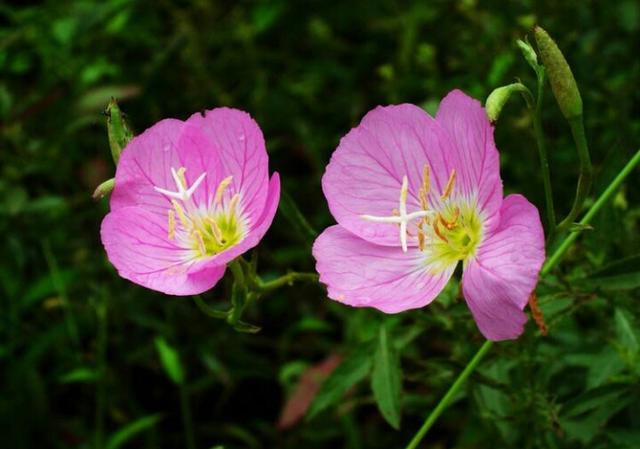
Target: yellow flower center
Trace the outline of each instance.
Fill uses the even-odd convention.
[[[407,237],[416,238],[419,249],[425,254],[425,262],[432,271],[438,272],[460,261],[464,261],[473,256],[482,238],[482,219],[476,208],[475,200],[454,194],[456,171],[452,170],[447,183],[439,197],[432,197],[431,206],[429,202],[430,186],[430,171],[426,164],[423,169],[423,176],[422,183],[417,196],[421,209],[413,212],[407,212],[408,180],[404,175],[400,193],[399,208],[393,210],[391,216],[384,217],[368,215],[361,216],[365,220],[382,223],[393,223],[399,226],[401,244],[403,251],[407,252]]]
[[[178,190],[174,192],[157,187],[155,189],[171,199],[172,208],[167,211],[168,225],[168,239],[176,241],[186,249],[190,250],[192,258],[203,258],[213,256],[241,242],[247,232],[247,224],[241,213],[240,194],[225,195],[227,187],[231,184],[232,176],[222,179],[216,190],[214,199],[212,204],[196,205],[191,197],[206,175],[204,172],[189,188],[185,176],[185,168],[181,166],[178,170],[170,169]]]

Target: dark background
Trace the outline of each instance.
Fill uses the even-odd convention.
[[[424,310],[387,317],[375,311],[351,309],[328,301],[321,286],[303,284],[277,291],[251,307],[246,318],[264,328],[258,335],[239,334],[223,322],[204,316],[189,298],[166,297],[120,279],[107,261],[98,235],[109,201],[92,202],[91,191],[113,173],[102,110],[115,95],[137,133],[166,117],[185,119],[193,112],[226,104],[252,113],[266,136],[271,169],[280,172],[285,190],[317,231],[333,223],[320,189],[320,176],[340,138],[377,104],[415,102],[433,114],[441,97],[456,87],[483,101],[493,88],[521,79],[534,90],[534,76],[515,45],[537,22],[555,37],[571,65],[584,99],[586,128],[596,172],[594,195],[602,190],[639,145],[640,5],[637,1],[445,1],[265,2],[90,0],[0,3],[0,416],[0,445],[9,448],[185,448],[179,393],[163,369],[153,340],[160,336],[178,351],[186,376],[198,448],[403,448],[434,404],[483,341],[453,281],[437,301]],[[640,448],[640,348],[638,336],[640,269],[640,196],[637,170],[555,272],[542,281],[538,293],[551,333],[541,338],[531,322],[521,340],[497,345],[427,438],[431,448]],[[282,430],[275,424],[303,372],[333,354],[348,354],[373,337],[385,319],[401,352],[403,375],[403,414],[400,432],[389,427],[376,408],[366,379],[321,414]],[[513,98],[495,128],[506,193],[518,191],[543,208],[543,191],[529,115],[521,98]],[[567,126],[548,90],[542,109],[558,215],[568,212],[575,189],[577,158]],[[309,238],[280,213],[259,249],[259,271],[266,279],[295,269],[313,272]],[[229,278],[204,297],[211,304],[224,304],[229,295]]]

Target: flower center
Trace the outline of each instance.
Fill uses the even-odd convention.
[[[168,237],[190,251],[193,258],[201,258],[213,256],[241,242],[246,234],[247,224],[241,213],[240,193],[229,195],[227,189],[233,180],[231,176],[223,179],[217,187],[213,201],[209,204],[197,205],[192,196],[207,174],[203,172],[189,188],[185,176],[186,169],[182,167],[177,170],[170,168],[177,188],[175,192],[156,187],[155,190],[170,198],[172,208],[167,210],[168,226]]]
[[[452,170],[448,181],[441,194],[437,197],[432,196],[431,205],[429,201],[430,189],[430,171],[426,164],[423,169],[423,179],[418,194],[420,209],[411,213],[407,212],[408,181],[407,176],[403,176],[398,209],[393,210],[391,216],[382,217],[363,214],[362,218],[369,221],[385,223],[393,223],[399,226],[401,244],[403,251],[407,252],[407,236],[417,240],[418,247],[426,255],[429,262],[446,267],[460,260],[464,261],[475,254],[476,249],[482,237],[482,222],[480,214],[476,210],[475,201],[454,193],[456,171]]]

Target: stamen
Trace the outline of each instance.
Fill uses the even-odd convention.
[[[233,215],[238,204],[240,197],[241,196],[237,193],[233,195],[229,204],[229,214]]]
[[[406,175],[403,177],[400,195],[400,200],[399,209],[400,217],[404,218],[406,215],[406,203],[408,192],[408,179]],[[403,252],[407,253],[407,221],[403,219],[400,223],[400,235],[401,245]]]
[[[442,234],[439,228],[440,219],[436,219],[433,225],[433,227],[434,231],[437,237],[439,238],[446,243],[448,243],[448,239]],[[440,214],[439,217],[441,218]]]
[[[222,243],[222,232],[219,227],[217,223],[214,219],[210,217],[206,217],[206,221],[210,225],[213,236],[217,243],[220,244]]]
[[[454,215],[452,219],[449,221],[445,220],[445,218],[441,215],[437,216],[439,220],[447,230],[451,230],[455,228],[457,225],[457,221],[459,217],[460,213],[460,210],[457,206],[454,211]]]
[[[171,202],[176,212],[181,223],[186,230],[189,226],[189,221],[183,209],[178,202],[174,199],[172,199]]]
[[[428,194],[430,190],[430,170],[429,166],[425,164],[423,168],[423,183],[422,187],[426,194],[428,195]]]
[[[168,238],[172,241],[175,237],[175,214],[174,210],[170,209],[168,211]]]
[[[418,231],[418,245],[420,250],[423,251],[424,251],[425,247],[425,236],[421,228],[419,228]]]
[[[441,199],[444,200],[448,198],[452,192],[453,190],[456,177],[456,173],[455,169],[453,169],[450,176],[443,193],[442,194]]]
[[[423,182],[421,187],[419,191],[419,198],[422,209],[424,210],[428,209],[428,196],[430,189],[430,171],[429,166],[425,164],[423,168]]]
[[[203,237],[200,231],[198,230],[193,230],[192,234],[195,238],[202,256],[206,256],[206,246],[205,246]]]
[[[220,204],[222,199],[222,196],[225,190],[229,185],[231,182],[233,177],[232,176],[228,176],[221,181],[216,191],[214,203],[216,204]]]
[[[176,175],[178,180],[181,183],[179,184],[183,189],[187,189],[187,184],[185,175],[186,169],[185,167],[180,167],[177,171]]]

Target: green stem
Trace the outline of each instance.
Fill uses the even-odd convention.
[[[568,229],[581,211],[587,196],[591,188],[592,176],[593,171],[584,128],[582,115],[569,120],[570,125],[573,137],[580,161],[580,172],[575,199],[571,210],[565,219],[559,224],[557,229],[558,233],[562,233]]]
[[[480,348],[468,364],[436,406],[431,412],[419,430],[407,446],[406,449],[415,449],[443,411],[445,410],[449,403],[455,396],[471,373],[472,373],[480,361],[493,345],[492,341],[487,340]]]
[[[234,283],[232,289],[232,301],[233,307],[230,314],[228,316],[227,321],[232,325],[237,324],[241,316],[246,304],[247,294],[247,284],[246,286],[244,271],[239,261],[233,261],[228,266],[234,277]]]
[[[198,308],[206,315],[215,318],[222,319],[226,319],[228,314],[226,311],[218,310],[211,307],[207,304],[200,295],[195,295],[192,297]]]
[[[613,195],[620,186],[624,180],[640,162],[640,149],[636,153],[623,168],[600,196],[595,202],[584,216],[579,223],[583,225],[589,224],[592,219]],[[571,245],[577,238],[581,231],[575,231],[570,233],[567,237],[558,247],[552,256],[548,258],[546,263],[541,272],[543,275],[549,272],[558,262]]]
[[[189,397],[189,393],[185,384],[184,383],[179,385],[180,402],[181,406],[181,412],[185,435],[187,449],[196,449],[195,436],[193,428],[193,421],[191,411],[190,401]]]
[[[299,281],[314,282],[318,282],[319,276],[315,273],[290,272],[282,276],[273,280],[265,282],[259,280],[255,289],[261,293],[266,293],[286,285],[290,285],[294,282]]]
[[[482,358],[491,347],[493,343],[490,341],[486,341],[454,382],[449,389],[429,415],[422,426],[405,449],[415,449],[420,442],[455,395],[460,389],[465,381],[474,370]],[[596,201],[582,219],[579,224],[587,225],[592,219],[611,198],[615,192],[625,179],[640,162],[640,149],[618,174]],[[580,231],[574,231],[569,234],[562,243],[547,260],[541,271],[541,276],[549,273],[560,261],[567,250],[576,239]]]
[[[542,103],[544,91],[545,77],[544,67],[540,67],[537,71],[537,98],[534,109],[532,114],[534,133],[536,139],[542,173],[545,197],[546,208],[549,236],[549,241],[556,227],[556,219],[554,206],[549,164],[542,125],[541,112]]]

